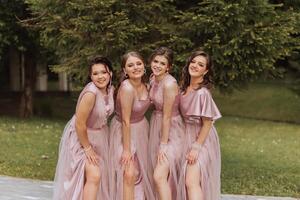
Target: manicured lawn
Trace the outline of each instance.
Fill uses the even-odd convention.
[[[220,136],[222,156],[222,193],[251,194],[263,195],[286,196],[300,197],[300,138],[300,125],[296,125],[285,123],[279,123],[255,120],[230,117],[225,117],[217,123],[217,128]]]
[[[251,84],[248,88],[240,91],[236,91],[232,94],[226,95],[222,94],[216,90],[213,91],[215,100],[223,115],[230,116],[238,116],[252,118],[257,119],[261,119],[277,121],[281,121],[296,123],[300,124],[300,96],[295,93],[288,88],[292,86],[292,84],[288,84],[273,82],[271,83],[255,83]]]
[[[300,153],[299,149],[300,143],[300,125],[289,124],[230,117],[224,117],[216,123],[220,138],[222,153],[222,193],[269,195],[300,197]],[[20,120],[15,118],[0,117],[0,174],[14,176],[49,180],[53,179],[57,157],[57,153],[58,145],[62,131],[66,121],[41,119]]]
[[[23,177],[38,179],[49,180],[53,178],[57,159],[57,153],[58,145],[63,127],[65,122],[63,121],[55,121],[40,119],[21,120],[16,118],[8,118],[0,117],[0,174],[12,176]]]
[[[215,123],[220,137],[222,156],[222,193],[267,195],[300,197],[300,97],[288,89],[288,84],[276,83],[252,83],[247,90],[237,91],[229,95],[225,95],[216,90],[213,92],[214,98],[224,117]],[[74,92],[74,95],[49,98],[45,97],[36,98],[36,114],[53,118],[43,119],[34,118],[27,120],[21,120],[17,118],[0,117],[0,174],[21,177],[49,180],[53,180],[57,158],[57,152],[60,139],[65,124],[74,111],[78,94]],[[281,123],[283,121],[292,123]]]

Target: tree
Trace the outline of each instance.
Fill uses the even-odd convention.
[[[298,94],[300,94],[300,50],[296,50],[298,51],[293,52],[291,56],[288,57],[279,63],[282,65],[283,64],[286,71],[288,71],[292,72],[295,78],[294,83],[290,86],[292,90],[296,92]],[[279,3],[283,5],[284,6],[280,7],[279,11],[284,12],[290,12],[291,10],[297,12],[299,12],[300,10],[300,1],[294,0],[285,0],[287,1],[279,0],[270,0],[271,3]],[[298,33],[293,36],[296,37],[300,38],[300,34]],[[300,29],[300,27],[298,24],[298,28]]]
[[[56,54],[61,58],[60,63],[52,69],[57,72],[63,71],[83,82],[86,77],[86,70],[87,58],[98,53],[107,55],[113,60],[115,64],[119,63],[122,54],[129,50],[137,50],[147,55],[155,46],[174,44],[177,39],[177,44],[184,43],[186,40],[179,40],[172,28],[173,24],[168,25],[168,21],[172,18],[175,11],[175,6],[170,3],[173,1],[126,1],[104,0],[85,1],[75,0],[69,1],[47,0],[43,1],[27,0],[31,4],[31,8],[35,13],[37,18],[32,21],[35,26],[41,29],[43,42],[49,47],[56,50]]]
[[[129,0],[125,1],[107,0],[93,0],[84,2],[77,0],[68,1],[50,0],[39,1],[35,0],[28,0],[36,16],[35,25],[41,28],[43,42],[49,47],[55,48],[57,54],[61,59],[59,64],[55,66],[54,71],[65,71],[81,80],[85,79],[86,69],[86,58],[97,53],[108,55],[116,64],[120,61],[119,56],[129,49],[136,49],[148,55],[151,50],[160,45],[168,45],[177,53],[176,60],[177,67],[175,71],[179,76],[183,63],[190,51],[202,46],[211,53],[215,61],[215,83],[222,88],[235,88],[264,74],[276,75],[277,71],[274,65],[275,61],[289,55],[295,49],[299,48],[300,40],[292,35],[299,33],[299,13],[291,11],[287,12],[277,12],[278,5],[271,4],[266,0],[242,0],[238,2],[234,1],[214,0],[190,1],[159,0],[149,1],[144,0],[140,1]]]
[[[285,12],[277,12],[278,5],[273,5],[264,0],[243,0],[238,2],[234,1],[212,0],[203,0],[201,3],[193,5],[182,13],[179,17],[181,31],[185,36],[190,38],[194,48],[202,46],[214,56],[216,77],[215,81],[217,85],[223,88],[233,88],[238,87],[242,84],[259,77],[263,74],[267,74],[276,75],[278,72],[274,65],[277,59],[282,59],[291,54],[295,49],[299,48],[300,40],[292,35],[299,33],[299,22],[300,17],[299,13],[291,11]]]
[[[8,47],[16,49],[21,52],[22,60],[22,69],[24,69],[24,86],[22,90],[20,105],[20,117],[28,117],[32,116],[33,112],[33,92],[35,84],[36,57],[39,52],[38,34],[36,32],[27,30],[20,22],[20,18],[21,19],[31,18],[27,5],[24,1],[20,0],[2,0],[0,6],[0,56],[3,52],[1,51],[4,49],[8,49]]]

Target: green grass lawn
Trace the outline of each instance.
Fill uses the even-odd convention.
[[[255,83],[251,84],[248,88],[240,91],[235,91],[234,93],[226,95],[222,94],[216,90],[213,91],[215,100],[223,115],[230,116],[238,116],[252,118],[257,119],[261,119],[284,122],[289,122],[296,123],[300,124],[300,96],[295,93],[288,88],[293,84],[288,84],[272,82],[273,83]]]
[[[216,123],[220,137],[222,154],[222,193],[249,194],[266,195],[289,196],[300,197],[300,153],[299,149],[300,143],[300,125],[272,122],[230,117],[224,117]],[[21,120],[14,118],[10,118],[0,117],[0,174],[14,176],[47,180],[52,180],[54,174],[57,157],[57,150],[60,137],[66,121],[39,119]]]
[[[65,121],[55,121],[40,119],[21,120],[16,118],[8,118],[0,117],[0,174],[13,176],[47,180],[52,180],[57,160],[57,153],[58,145],[63,127],[64,127]]]
[[[267,195],[300,197],[300,101],[300,97],[288,89],[289,85],[274,83],[261,83],[251,84],[247,90],[237,91],[229,95],[224,95],[214,90],[214,98],[224,117],[216,123],[220,138],[222,155],[222,193]],[[41,119],[35,118],[27,120],[21,120],[16,118],[0,117],[0,174],[5,175],[46,180],[53,180],[57,158],[57,150],[64,125],[73,113],[75,108],[77,96],[75,94],[68,97],[54,97],[50,100],[46,97],[36,98],[38,115],[52,117],[52,119]],[[281,123],[283,121],[292,123]]]
[[[222,193],[248,194],[267,195],[300,197],[300,138],[300,125],[289,124],[239,118],[231,117],[225,117],[216,123],[220,138],[222,155]]]

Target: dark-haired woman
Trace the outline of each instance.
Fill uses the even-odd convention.
[[[191,54],[183,70],[182,83],[182,92],[180,100],[180,109],[184,119],[186,127],[186,134],[185,157],[186,161],[183,167],[180,182],[180,190],[177,199],[182,200],[188,199],[191,200],[216,200],[220,199],[220,171],[221,167],[220,148],[217,132],[214,126],[214,123],[221,115],[211,96],[210,89],[212,84],[211,80],[212,76],[212,61],[209,55],[203,51],[196,51]]]
[[[143,58],[136,52],[129,52],[123,55],[121,63],[121,73],[122,75],[116,97],[116,114],[111,123],[110,130],[110,158],[112,162],[111,191],[111,200],[153,200],[154,198],[150,182],[149,172],[148,151],[148,142],[149,124],[144,115],[150,105],[150,101],[147,88],[145,82],[145,64]]]
[[[107,119],[112,113],[114,108],[113,93],[113,87],[111,86],[112,76],[112,66],[110,61],[106,57],[98,56],[90,61],[89,70],[89,78],[90,82],[83,89],[78,99],[75,114],[65,127],[61,140],[59,148],[59,155],[54,182],[54,193],[53,200],[60,200],[73,199],[94,200],[98,199],[105,200],[110,200],[108,185],[108,176],[109,172],[108,165],[108,140],[109,130],[107,124]]]
[[[179,112],[179,88],[176,79],[168,73],[171,70],[173,58],[173,52],[169,48],[163,47],[159,47],[154,51],[150,57],[150,64],[152,71],[152,77],[150,81],[150,98],[155,107],[155,109],[152,114],[150,124],[149,145],[152,168],[153,168],[153,176],[156,188],[160,200],[168,200],[175,199],[176,197],[178,182],[178,173],[180,168],[180,164],[184,135],[184,124]]]

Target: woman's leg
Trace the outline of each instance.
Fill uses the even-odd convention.
[[[123,180],[123,199],[126,200],[134,200],[134,190],[135,182],[137,178],[137,170],[134,165],[134,163],[132,160],[130,163],[125,166],[125,168]]]
[[[187,165],[186,174],[186,185],[187,189],[188,197],[189,200],[203,200],[203,193],[200,184],[200,171],[198,163],[194,163],[196,164],[189,164]]]
[[[171,200],[172,198],[171,190],[170,186],[168,182],[168,176],[170,172],[170,167],[169,163],[167,159],[166,159],[162,162],[157,162],[157,164],[154,170],[154,174],[153,176],[159,195],[159,199],[162,200]]]
[[[88,161],[85,165],[85,179],[86,179],[84,187],[83,196],[83,200],[96,200],[97,196],[97,193],[99,189],[100,181],[100,170],[99,166],[91,164],[88,163]]]

